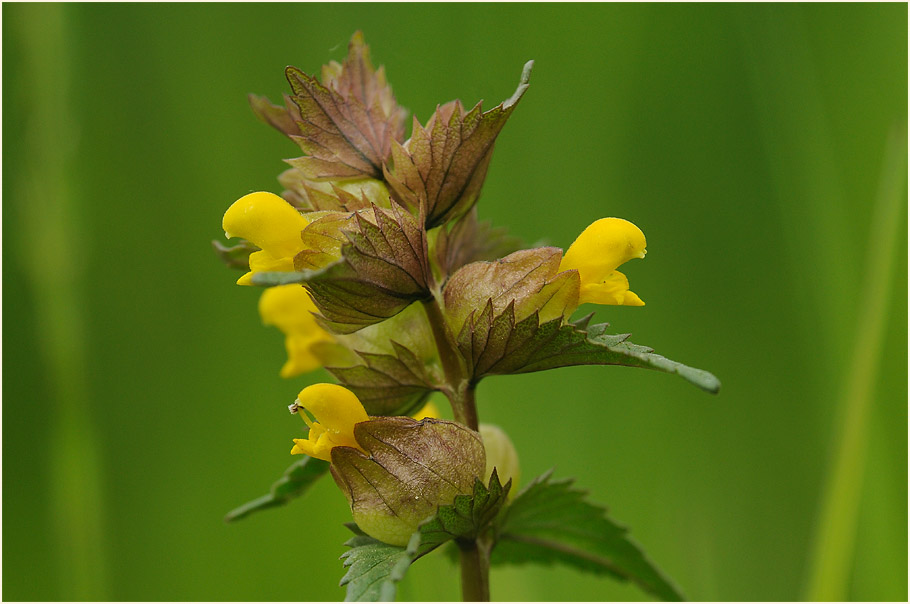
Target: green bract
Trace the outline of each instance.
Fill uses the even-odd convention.
[[[434,515],[439,506],[452,503],[458,495],[470,493],[477,477],[483,474],[486,462],[484,448],[479,434],[458,423],[441,420],[424,419],[420,422],[404,417],[374,419],[357,425],[354,432],[357,442],[369,455],[350,447],[337,447],[332,450],[332,475],[350,503],[355,521],[362,530],[375,538],[393,545],[405,545],[421,523]]]

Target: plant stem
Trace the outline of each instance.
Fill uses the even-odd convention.
[[[467,385],[462,394],[462,399],[461,404],[463,416],[463,423],[475,431],[479,431],[479,421],[477,413],[475,395],[475,387],[472,385]]]
[[[452,406],[455,421],[477,431],[479,427],[475,396],[475,386],[471,381],[464,359],[446,322],[438,297],[422,303],[433,333],[446,381],[443,390],[449,399]],[[490,546],[482,539],[459,541],[461,573],[462,593],[463,601],[489,601],[489,563]]]
[[[435,340],[447,382],[452,387],[456,387],[460,381],[464,379],[465,370],[464,363],[454,341],[454,337],[449,329],[437,299],[433,298],[422,303],[428,318]]]
[[[464,424],[474,430],[478,430],[478,421],[473,386],[470,382],[464,360],[456,345],[455,340],[445,319],[437,297],[423,303],[433,334],[444,372],[446,384],[444,390],[452,405],[455,421]]]
[[[461,577],[463,601],[490,602],[489,577],[489,549],[479,540],[459,542],[461,570]]]

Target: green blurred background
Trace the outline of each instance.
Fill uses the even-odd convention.
[[[398,100],[423,122],[437,104],[456,98],[490,107],[512,94],[525,60],[536,59],[531,88],[501,136],[480,204],[481,215],[526,240],[565,247],[593,219],[615,215],[634,221],[648,235],[648,260],[627,266],[633,289],[649,304],[643,308],[596,307],[597,318],[674,359],[711,370],[724,382],[715,398],[670,375],[613,367],[584,367],[486,380],[479,389],[480,417],[511,432],[527,479],[552,467],[590,490],[693,600],[789,600],[824,596],[860,600],[907,600],[907,249],[906,208],[907,10],[906,4],[770,5],[326,4],[5,5],[3,12],[3,598],[7,600],[338,600],[348,510],[334,484],[324,480],[303,500],[229,526],[221,521],[228,509],[263,493],[290,463],[289,442],[301,426],[284,408],[302,386],[329,378],[323,371],[285,382],[277,376],[284,357],[281,334],[258,324],[255,289],[238,287],[210,249],[227,205],[250,190],[281,190],[274,178],[298,148],[255,119],[245,101],[249,91],[279,98],[287,63],[315,73],[329,59],[342,59],[352,32],[363,29],[376,64],[385,64]],[[518,567],[493,570],[493,597],[502,600],[633,600],[645,597],[633,587],[559,568]],[[414,565],[400,590],[401,599],[458,599],[457,572],[443,556],[431,556]]]

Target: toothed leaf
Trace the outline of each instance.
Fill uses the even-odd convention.
[[[432,228],[464,214],[474,205],[482,187],[496,138],[527,88],[533,62],[528,62],[524,68],[519,86],[514,95],[490,111],[482,112],[480,103],[466,112],[460,101],[454,101],[438,108],[424,127],[415,120],[411,139],[403,145],[393,142],[391,146],[391,157],[384,171],[393,199],[414,213],[424,216],[426,228]]]
[[[279,174],[278,180],[285,188],[282,195],[290,204],[305,211],[327,211],[348,212],[367,209],[374,205],[386,208],[391,207],[391,201],[387,190],[383,182],[372,178],[359,178],[326,182],[309,179],[299,170],[293,167]],[[295,166],[298,159],[286,160],[290,165]]]
[[[341,259],[307,278],[306,283],[316,305],[322,314],[321,322],[330,331],[340,334],[351,333],[394,316],[403,310],[413,302],[430,296],[428,285],[429,275],[426,234],[415,222],[411,215],[396,208],[388,211],[373,205],[372,212],[377,223],[373,224],[363,212],[354,214],[352,229],[343,231],[348,240],[341,248]],[[306,269],[310,260],[306,251],[295,259],[295,267],[299,270]]]
[[[417,554],[417,550],[420,540],[420,533],[415,533],[407,547],[389,545],[364,534],[354,525],[348,526],[356,534],[344,544],[351,549],[342,554],[343,566],[348,569],[340,582],[340,586],[347,586],[345,601],[371,602],[384,601],[394,601],[397,588],[397,583],[401,581]]]
[[[226,515],[225,521],[230,522],[242,519],[255,512],[284,505],[293,499],[301,496],[320,478],[328,472],[329,464],[321,460],[304,456],[289,467],[281,478],[272,485],[269,493],[234,509]]]
[[[368,414],[389,416],[409,415],[425,401],[434,388],[424,369],[423,364],[406,349],[402,348],[396,356],[380,354],[357,353],[363,363],[349,367],[327,367],[328,371],[337,378],[342,385],[354,392],[363,404]]]
[[[667,601],[678,601],[684,599],[678,589],[643,553],[639,545],[626,535],[628,530],[607,517],[605,508],[586,501],[586,493],[572,487],[573,480],[552,481],[548,473],[537,478],[513,499],[497,521],[496,544],[490,557],[494,564],[512,563],[565,564],[581,570],[609,576],[622,581],[631,581],[650,594]]]
[[[341,64],[333,62],[323,68],[322,82],[294,67],[286,68],[286,76],[293,92],[286,100],[286,107],[275,106],[263,97],[251,96],[250,103],[255,113],[263,120],[294,140],[307,155],[292,163],[302,176],[310,180],[369,177],[382,179],[382,164],[389,156],[391,142],[403,140],[405,112],[397,103],[386,80],[383,68],[374,69],[361,33],[357,31],[350,41],[348,57]]]
[[[396,587],[413,561],[451,540],[461,538],[472,539],[488,530],[506,501],[511,484],[502,485],[494,471],[487,487],[477,478],[472,495],[458,495],[452,505],[440,506],[436,515],[421,525],[411,538],[406,547],[389,545],[366,535],[354,524],[346,525],[356,535],[344,544],[351,549],[343,554],[344,566],[349,569],[341,582],[342,586],[347,585],[346,601],[394,601]]]
[[[475,539],[485,533],[505,503],[512,484],[510,479],[505,485],[501,484],[496,470],[494,470],[486,487],[480,479],[475,479],[473,493],[469,495],[458,495],[452,505],[440,506],[436,516],[421,525],[420,532],[422,536],[420,551],[425,553],[452,539]]]
[[[338,343],[352,352],[345,362],[325,363],[326,368],[346,387],[356,394],[370,415],[409,415],[423,403],[441,380],[441,369],[431,330],[421,304],[415,303],[392,318],[347,335],[335,336]]]
[[[301,235],[307,247],[294,258],[296,273],[261,272],[253,276],[253,284],[268,286],[287,283],[305,283],[321,315],[316,318],[323,327],[336,334],[349,334],[397,315],[414,301],[430,298],[426,234],[411,215],[396,207],[389,210],[374,206],[369,209],[352,213],[326,212],[307,226]]]
[[[573,310],[578,305],[578,272],[558,273],[563,250],[550,247],[542,247],[515,252],[494,262],[475,262],[462,267],[449,280],[444,289],[446,316],[453,333],[460,334],[474,323],[490,328],[492,319],[511,307],[515,316],[519,321],[536,312],[548,318],[561,317]]]
[[[497,317],[486,311],[477,319],[470,317],[458,339],[458,344],[476,380],[488,375],[503,375],[534,372],[574,365],[618,365],[651,369],[677,375],[708,392],[717,393],[720,388],[720,381],[711,373],[676,362],[654,353],[653,349],[628,342],[629,334],[606,334],[607,324],[590,325],[586,331],[579,326],[586,324],[590,317],[581,322],[563,324],[559,317],[541,324],[536,313],[517,322],[513,307],[509,306]]]

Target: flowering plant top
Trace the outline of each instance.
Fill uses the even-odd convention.
[[[356,33],[344,62],[325,65],[320,80],[290,66],[285,72],[292,91],[281,106],[251,95],[254,113],[295,142],[303,152],[279,178],[283,193],[255,192],[243,196],[225,211],[222,227],[227,237],[241,239],[235,247],[215,246],[228,265],[244,271],[237,284],[264,287],[258,309],[263,322],[283,331],[288,359],[279,374],[288,379],[324,366],[339,382],[305,387],[289,409],[303,418],[308,434],[295,440],[292,452],[303,456],[266,495],[228,514],[231,521],[300,496],[316,480],[330,472],[351,506],[354,536],[344,557],[348,599],[390,599],[411,562],[450,541],[458,547],[464,599],[489,599],[489,563],[558,562],[632,581],[656,597],[678,600],[679,592],[603,512],[567,483],[540,476],[518,491],[518,454],[503,428],[479,423],[475,389],[482,378],[584,364],[638,366],[678,375],[711,393],[720,386],[712,374],[677,363],[628,341],[628,335],[609,335],[606,324],[590,325],[591,316],[572,319],[581,304],[644,306],[619,266],[646,255],[645,233],[629,221],[613,217],[595,219],[566,251],[551,247],[523,249],[503,231],[478,222],[476,207],[498,135],[527,90],[533,62],[526,64],[514,96],[485,112],[479,103],[468,111],[458,100],[440,106],[423,126],[414,118],[410,137],[404,140],[406,111],[397,104],[382,68],[374,69],[361,33]],[[454,421],[443,420],[428,399],[438,392],[449,402]]]

